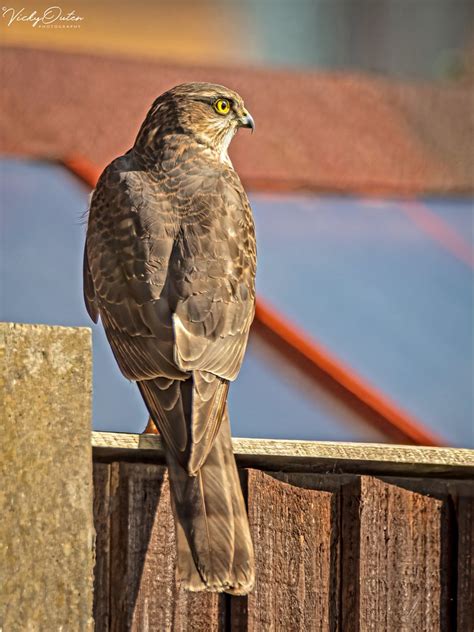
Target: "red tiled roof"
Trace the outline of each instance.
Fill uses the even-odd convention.
[[[470,86],[454,84],[403,84],[369,76],[260,69],[187,67],[151,61],[7,47],[2,53],[3,87],[1,93],[3,114],[0,121],[0,151],[9,154],[58,157],[77,153],[103,165],[130,147],[140,123],[153,99],[164,90],[180,82],[202,80],[225,84],[241,93],[257,123],[257,134],[251,138],[242,131],[231,147],[233,161],[247,185],[254,188],[323,190],[404,193],[472,192],[474,188],[472,157],[473,122]]]

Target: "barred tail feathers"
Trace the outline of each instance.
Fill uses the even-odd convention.
[[[172,498],[176,524],[178,561],[177,577],[185,587],[194,591],[207,590],[237,594],[246,594],[252,589],[254,581],[254,559],[246,509],[231,443],[229,421],[226,413],[210,454],[196,476],[189,476],[170,453],[168,461]]]
[[[183,461],[183,455],[169,447],[171,427],[168,422],[163,425],[164,403],[163,384],[158,380],[146,380],[138,385],[152,417],[162,433],[165,444],[176,530],[177,558],[177,578],[184,587],[193,591],[203,591],[228,592],[234,594],[246,594],[252,589],[254,581],[254,557],[246,509],[232,447],[227,407],[224,403],[221,423],[215,429],[215,437],[206,458],[197,471],[190,471],[189,464]],[[174,409],[189,412],[189,406],[184,402],[175,404]],[[167,417],[173,411],[167,404]],[[216,397],[216,406],[221,406],[220,400]],[[186,401],[186,388],[181,387]],[[180,420],[178,415],[175,420],[178,425]]]

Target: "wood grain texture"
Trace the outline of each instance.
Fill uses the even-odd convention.
[[[232,630],[246,630],[250,632],[269,631],[327,631],[336,629],[336,614],[332,606],[335,599],[335,574],[337,570],[337,555],[334,538],[338,519],[334,493],[299,488],[280,481],[256,470],[249,470],[248,475],[248,500],[250,525],[255,547],[257,577],[254,591],[247,597],[232,599]]]
[[[108,632],[110,622],[110,592],[109,588],[110,564],[110,474],[111,466],[107,464],[93,463],[93,477],[94,491],[93,506],[95,537],[94,597],[93,612],[96,632]]]
[[[458,630],[474,631],[474,483],[469,487],[464,485],[458,490],[458,494],[455,499],[458,529],[458,550],[457,573],[457,622]]]
[[[348,485],[344,490],[342,548],[343,564],[343,630],[359,630],[379,632],[396,630],[402,632],[431,632],[452,630],[452,625],[451,562],[450,510],[447,496],[431,497],[376,478],[363,476],[356,484]]]
[[[111,559],[111,628],[113,632],[158,630],[165,632],[197,631],[216,632],[223,628],[224,612],[224,596],[207,593],[192,594],[184,591],[177,586],[175,580],[175,536],[166,469],[159,465],[120,463],[114,463],[112,467],[111,484],[112,508]]]

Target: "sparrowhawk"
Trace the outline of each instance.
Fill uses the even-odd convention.
[[[254,558],[246,511],[232,448],[226,400],[230,383],[238,376],[255,310],[256,243],[252,213],[245,191],[228,155],[228,146],[239,127],[255,127],[238,94],[218,84],[187,83],[167,91],[154,101],[130,150],[105,167],[91,199],[84,257],[84,292],[87,309],[95,323],[100,318],[118,365],[125,377],[136,382],[148,409],[163,438],[169,472],[177,541],[177,577],[188,589],[222,591],[245,595],[254,583]]]

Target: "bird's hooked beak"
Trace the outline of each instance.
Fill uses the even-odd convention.
[[[244,127],[249,128],[253,131],[251,132],[253,133],[255,129],[255,123],[253,118],[250,113],[246,110],[244,110],[244,113],[242,117],[238,119],[238,126],[240,127]]]

